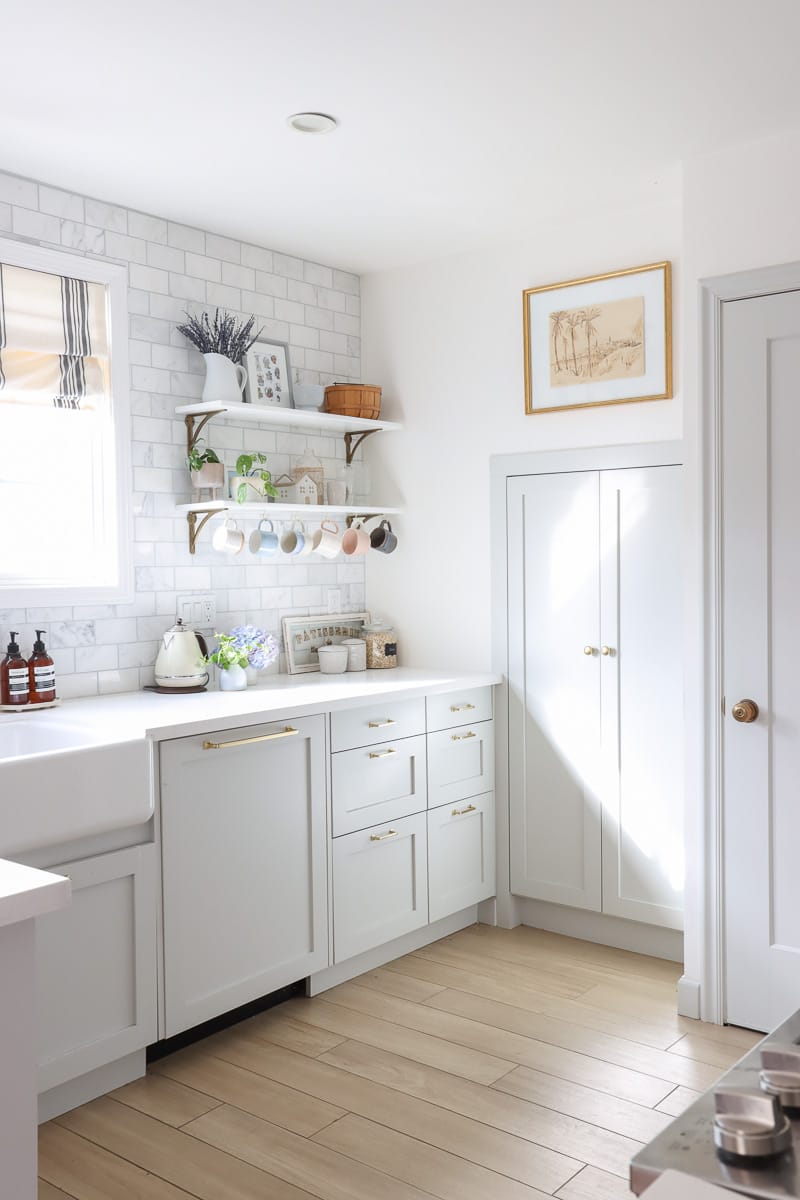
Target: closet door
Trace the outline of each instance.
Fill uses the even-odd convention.
[[[603,911],[613,915],[677,929],[682,928],[683,848],[683,677],[681,524],[683,515],[679,466],[601,472],[601,651],[603,882]]]
[[[601,822],[597,783],[600,744],[599,557],[599,476],[596,471],[521,477],[508,480],[509,712],[511,839],[511,887],[514,894],[595,910],[601,907]]]

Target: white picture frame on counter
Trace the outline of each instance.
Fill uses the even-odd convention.
[[[274,408],[293,408],[291,369],[288,343],[259,340],[250,347],[245,356],[245,368],[247,373],[246,392],[246,402],[255,405]]]
[[[287,670],[289,674],[320,672],[318,650],[321,645],[340,644],[345,638],[364,637],[364,626],[372,620],[369,612],[325,614],[297,617],[285,617],[282,622]]]

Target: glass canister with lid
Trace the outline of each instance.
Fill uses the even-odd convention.
[[[380,618],[376,618],[370,622],[364,625],[364,637],[366,645],[367,668],[392,668],[397,666],[397,639],[395,631],[390,623]]]

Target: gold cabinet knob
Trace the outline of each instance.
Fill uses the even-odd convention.
[[[735,721],[742,723],[750,723],[755,722],[759,714],[759,708],[756,702],[750,699],[743,699],[732,706],[731,713]]]
[[[595,653],[595,648],[590,645],[584,645],[583,651],[585,655],[590,656]]]

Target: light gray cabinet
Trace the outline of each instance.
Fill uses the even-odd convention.
[[[425,808],[427,803],[426,739],[423,735],[358,748],[333,754],[331,767],[332,789],[332,817],[333,835],[338,836],[414,813]]]
[[[72,904],[66,909],[38,919],[36,943],[39,1045],[39,1089],[41,1093],[140,1049],[156,1040],[156,871],[155,846],[147,844],[51,867],[52,872],[69,876],[72,886]]]
[[[427,814],[428,884],[429,888],[429,918],[432,922],[494,896],[496,887],[494,795],[490,792],[429,810]]]
[[[328,965],[327,859],[324,716],[313,716],[168,741],[161,745],[161,776],[166,1036],[171,1036],[298,980]]]

